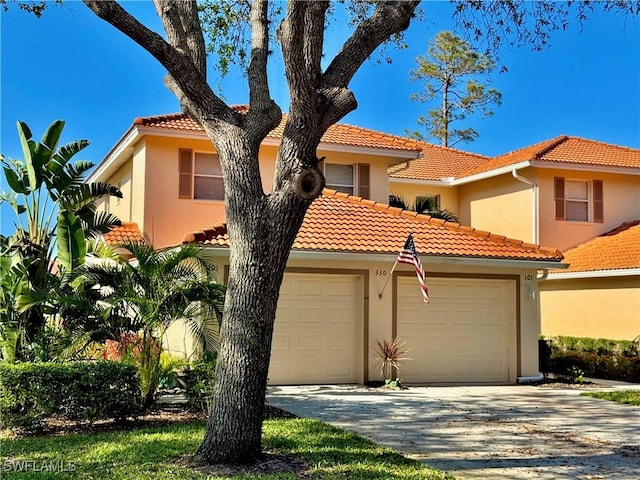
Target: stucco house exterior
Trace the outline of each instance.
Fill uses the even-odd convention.
[[[472,154],[452,153],[448,149],[429,147],[419,159],[389,167],[390,190],[410,196],[438,195],[443,208],[448,208],[457,213],[461,223],[480,229],[500,232],[510,237],[521,238],[532,243],[557,247],[566,254],[569,263],[576,252],[585,251],[580,245],[640,218],[640,150],[563,135],[493,158],[480,157]],[[542,334],[549,335],[572,332],[573,336],[631,339],[640,334],[640,318],[637,307],[640,297],[640,279],[636,270],[638,258],[627,254],[615,268],[616,275],[592,273],[610,271],[605,256],[594,257],[588,269],[591,280],[575,283],[577,272],[572,266],[569,273],[554,273],[540,283]],[[593,290],[611,293],[618,301],[610,303],[606,315]],[[589,319],[570,313],[575,305],[582,305],[574,310],[588,315]],[[458,159],[455,166],[450,166],[452,160]]]
[[[538,376],[539,301],[537,271],[563,266],[560,251],[455,223],[450,223],[387,206],[389,191],[388,167],[420,157],[423,146],[412,140],[352,126],[335,124],[327,131],[318,149],[318,157],[325,157],[323,167],[328,187],[310,208],[291,253],[280,296],[269,377],[270,384],[333,383],[361,383],[379,379],[374,352],[376,341],[397,336],[407,341],[412,353],[399,375],[408,383],[512,383]],[[106,181],[120,186],[124,198],[101,205],[124,220],[127,230],[136,225],[159,248],[196,242],[208,248],[219,266],[220,281],[225,282],[229,248],[221,190],[222,180],[213,147],[199,127],[183,114],[138,118],[95,170],[88,181]],[[404,264],[391,271],[399,251],[411,231],[427,277],[432,303],[424,304],[413,269]],[[266,139],[261,150],[260,165],[265,193],[271,190],[275,157],[281,130],[276,128]],[[173,348],[189,349],[179,327],[173,333]]]

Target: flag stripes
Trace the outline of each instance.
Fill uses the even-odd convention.
[[[428,290],[426,283],[425,274],[421,264],[421,262],[415,248],[415,245],[412,234],[410,233],[395,262],[409,264],[414,266],[416,274],[424,301],[424,302],[429,303]]]

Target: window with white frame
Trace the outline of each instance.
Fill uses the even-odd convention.
[[[565,220],[571,221],[589,222],[589,183],[585,181],[565,180]]]
[[[369,199],[371,194],[370,169],[370,165],[365,163],[351,164],[336,164],[323,162],[321,168],[324,172],[327,188],[331,189],[352,195],[357,195]]]
[[[600,180],[584,180],[566,179],[562,177],[554,177],[555,212],[556,220],[561,220],[575,222],[589,222],[602,223],[604,214],[603,201],[603,182]]]
[[[354,166],[346,164],[336,164],[326,163],[324,172],[326,180],[326,187],[338,191],[352,195],[354,194]]]
[[[179,163],[179,198],[189,199],[210,200],[224,200],[224,186],[220,162],[217,154],[210,153],[194,152],[191,150],[181,149]]]

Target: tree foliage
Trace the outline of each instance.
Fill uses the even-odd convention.
[[[480,77],[487,77],[494,68],[494,63],[490,56],[475,51],[470,43],[458,37],[448,30],[437,34],[434,41],[430,42],[426,56],[421,55],[416,58],[417,68],[410,71],[409,80],[425,82],[421,92],[412,95],[410,99],[424,103],[436,99],[440,99],[440,106],[428,111],[426,116],[420,116],[416,122],[425,128],[427,136],[438,139],[443,146],[452,146],[460,142],[471,142],[478,136],[478,132],[471,127],[463,129],[453,128],[452,123],[463,120],[473,113],[480,113],[483,118],[493,114],[492,105],[501,103],[501,93],[493,88],[487,88],[487,84],[480,81]],[[410,132],[412,138],[425,139],[421,132]]]
[[[4,274],[13,280],[3,284],[3,296],[7,303],[0,311],[0,323],[4,332],[10,332],[10,337],[2,337],[0,341],[5,341],[9,338],[15,347],[15,359],[25,359],[26,351],[19,346],[28,347],[45,326],[45,314],[53,312],[39,306],[17,314],[14,304],[26,288],[50,291],[59,282],[53,270],[70,271],[84,262],[86,251],[86,239],[105,232],[112,226],[120,223],[116,216],[96,210],[96,201],[105,196],[123,196],[115,186],[104,183],[84,183],[85,174],[94,165],[88,161],[71,162],[73,158],[90,143],[86,140],[78,140],[59,147],[65,123],[59,119],[49,126],[39,142],[34,141],[32,133],[26,123],[19,121],[17,127],[23,155],[23,160],[7,159],[0,154],[0,161],[9,190],[0,194],[0,204],[7,204],[14,213],[14,231],[12,235],[1,238],[0,245]]]

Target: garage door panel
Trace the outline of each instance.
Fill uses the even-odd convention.
[[[272,351],[282,351],[282,352],[290,350],[290,337],[287,335],[278,335],[274,334],[272,341]]]
[[[281,290],[274,329],[274,337],[268,381],[272,384],[354,383],[358,381],[359,362],[362,356],[362,307],[361,278],[354,275],[310,274],[286,273],[284,283],[286,290]]]
[[[400,377],[407,382],[472,382],[476,383],[505,382],[510,381],[510,373],[514,367],[511,353],[515,342],[515,282],[511,280],[444,278],[433,279],[429,283],[431,304],[425,305],[419,295],[414,294],[415,279],[401,276],[398,280],[397,333],[399,338],[406,341],[412,350],[408,356],[412,359],[403,365]]]

